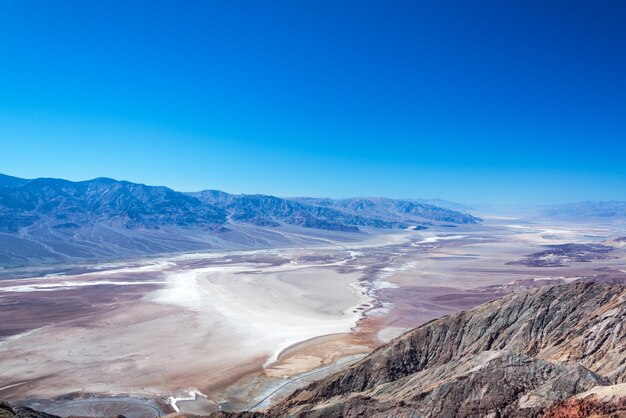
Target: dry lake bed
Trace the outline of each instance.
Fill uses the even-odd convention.
[[[0,398],[64,416],[122,413],[128,417],[158,416],[175,410],[202,413],[223,409],[262,408],[309,381],[347,366],[379,345],[424,322],[530,286],[586,279],[626,276],[626,249],[618,237],[626,235],[624,224],[576,223],[548,221],[521,222],[513,218],[487,218],[484,224],[419,231],[400,231],[373,234],[360,243],[330,242],[324,246],[247,251],[207,252],[93,265],[80,265],[31,276],[3,271],[0,283]],[[548,253],[527,257],[565,243],[593,243],[610,247],[603,253],[581,262],[572,254]]]

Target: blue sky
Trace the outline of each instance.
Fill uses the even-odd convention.
[[[185,191],[213,188],[234,192],[340,197],[374,195],[393,197],[438,197],[466,202],[525,203],[626,199],[626,1],[351,1],[209,1],[193,2],[65,1],[61,3],[23,0],[0,2],[0,172],[21,177],[59,177],[77,180],[103,176],[162,185]]]

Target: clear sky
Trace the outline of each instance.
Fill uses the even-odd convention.
[[[24,177],[58,177],[79,180],[102,176],[167,186],[184,191],[214,188],[232,192],[341,197],[353,196],[438,197],[466,202],[529,203],[619,199],[626,200],[626,1],[498,1],[336,1],[65,1],[0,0],[0,173]]]

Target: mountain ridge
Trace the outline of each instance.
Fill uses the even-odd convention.
[[[340,204],[329,206],[306,203],[293,199],[264,195],[233,195],[222,191],[208,190],[186,194],[163,186],[154,186],[103,177],[78,182],[51,178],[23,179],[0,174],[0,266],[23,265],[39,263],[104,259],[214,249],[246,249],[320,242],[317,236],[325,233],[350,234],[352,240],[362,233],[361,228],[405,229],[418,224],[421,228],[442,223],[480,223],[480,218],[426,204],[404,203],[414,211],[393,213],[381,207],[375,210],[378,201],[372,199],[373,209],[356,211],[345,208]],[[285,229],[302,228],[296,239],[293,234],[281,232]],[[347,238],[336,235],[339,240]]]

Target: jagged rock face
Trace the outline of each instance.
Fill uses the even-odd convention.
[[[585,418],[589,417],[598,418],[626,418],[626,397],[616,404],[611,403],[597,402],[593,400],[585,400],[575,399],[560,403],[556,406],[548,411],[544,416],[546,418]]]
[[[395,380],[430,367],[437,366],[458,358],[488,350],[507,350],[554,361],[576,360],[596,371],[619,381],[624,378],[625,365],[621,365],[621,350],[625,348],[623,320],[626,316],[626,292],[622,286],[605,286],[587,283],[537,289],[527,292],[512,295],[480,306],[473,310],[444,317],[419,328],[380,348],[359,364],[336,376],[325,385],[320,384],[320,389],[336,393],[335,386],[345,393],[369,389],[379,384]]]
[[[626,384],[618,384],[609,386],[597,386],[585,392],[576,395],[565,400],[554,403],[545,413],[545,417],[550,418],[566,418],[593,417],[600,418],[604,417],[609,418],[621,418],[626,417]]]
[[[597,386],[604,386],[625,381],[626,338],[622,320],[626,317],[626,287],[579,283],[538,289],[512,295],[480,306],[470,311],[448,316],[422,326],[378,349],[356,365],[298,391],[267,412],[267,416],[349,417],[354,416],[476,417],[541,416],[551,405]]]
[[[567,397],[608,381],[581,366],[556,364],[505,351],[486,351],[422,371],[347,398],[330,399],[305,415],[314,417],[343,416],[384,416],[395,415],[402,416],[410,410],[414,416],[427,417],[438,417],[447,416],[470,417],[488,416],[496,412],[503,416],[534,417],[551,404],[550,399]],[[299,412],[304,413],[307,409],[306,404]],[[495,410],[494,405],[500,406]]]

